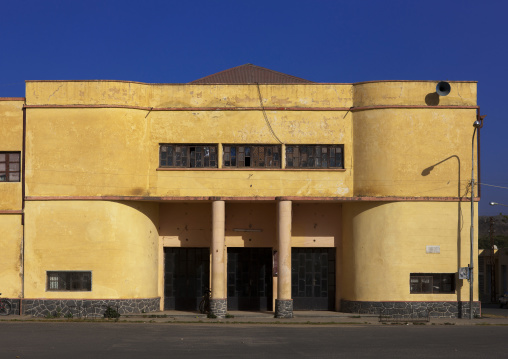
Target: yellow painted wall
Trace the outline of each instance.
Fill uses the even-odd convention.
[[[226,203],[225,214],[226,218],[225,241],[226,247],[256,247],[277,248],[277,216],[276,203],[272,202],[268,203]],[[254,230],[258,232],[247,231],[245,230]]]
[[[359,111],[354,114],[354,187],[356,196],[400,196],[429,197],[455,197],[470,196],[472,135],[474,130],[473,123],[476,119],[476,110],[472,109],[453,110],[447,109],[432,110],[424,109],[379,109],[377,110]]]
[[[27,155],[26,166],[27,196],[191,196],[352,196],[352,179],[348,156],[345,160],[347,171],[316,171],[312,173],[290,170],[242,171],[228,170],[202,171],[196,170],[158,171],[159,143],[247,143],[276,144],[275,139],[271,135],[260,111],[250,111],[239,114],[231,112],[151,112],[148,116],[146,111],[127,109],[27,109]],[[351,148],[351,113],[343,120],[343,113],[321,112],[296,112],[292,113],[268,113],[272,127],[279,138],[285,142],[297,144],[316,143],[316,137],[321,144],[344,143],[347,148]]]
[[[468,215],[470,208],[468,203],[434,202],[394,202],[385,204],[373,203],[343,203],[343,249],[342,298],[347,300],[368,301],[467,301],[469,297],[469,285],[467,281],[456,280],[456,294],[410,294],[409,283],[410,273],[457,273],[459,267],[466,267],[469,263],[470,223]],[[427,254],[425,248],[429,246],[440,246],[440,254]],[[478,256],[476,231],[475,236],[475,261]],[[476,301],[478,297],[476,285],[474,296]],[[475,283],[479,275],[475,270]]]
[[[375,106],[388,106],[392,105],[415,106],[476,106],[477,94],[477,83],[473,81],[459,82],[450,82],[451,90],[447,96],[441,97],[437,97],[436,90],[437,81],[375,81],[375,82],[354,83],[353,97],[354,107]]]
[[[260,107],[258,88],[255,84],[214,84],[210,85],[194,84],[151,84],[122,81],[115,81],[26,81],[26,95],[27,105],[45,105],[49,104],[62,105],[88,104],[99,105],[121,105],[158,108],[183,107]],[[316,84],[295,85],[285,84],[260,84],[259,88],[263,99],[263,107],[300,107],[304,108],[315,107],[350,107],[352,103],[352,89],[350,84]]]
[[[154,111],[116,108],[27,108],[27,196],[99,196],[103,195],[171,197],[218,196],[308,196],[321,197],[380,196],[455,197],[467,194],[471,137],[476,109],[397,108],[356,111],[327,111],[322,108],[332,108],[406,105],[427,107],[426,98],[435,91],[436,82],[378,82],[354,84],[260,85],[265,107],[321,108],[317,111],[266,110],[266,114],[277,137],[285,144],[345,144],[345,171],[297,171],[289,170],[250,171],[213,170],[158,171],[159,143],[202,143],[225,144],[231,143],[278,144],[266,123],[262,111],[204,111],[202,107],[217,108],[259,108],[257,87],[253,85],[200,85],[178,84],[156,85],[114,81],[27,82],[27,105],[98,105],[155,107]],[[439,98],[439,106],[474,106],[476,102],[476,82],[451,82],[452,90],[449,96]],[[156,110],[162,108],[179,108],[184,110]],[[76,154],[84,154],[76,161]]]
[[[92,196],[109,195],[142,196],[147,195],[150,157],[147,148],[150,142],[144,117],[140,111],[128,110],[112,110],[100,109],[88,110],[72,109],[68,110],[48,109],[27,109],[27,121],[26,196],[56,196]]]
[[[277,248],[277,221],[276,202],[227,202],[225,210],[225,247],[262,247]],[[160,203],[159,232],[165,247],[210,247],[212,226],[211,221],[212,202],[184,203]],[[291,247],[335,247],[340,245],[341,229],[341,203],[293,203],[292,232]]]
[[[26,203],[25,248],[25,298],[99,298],[118,299],[149,298],[158,297],[158,283],[159,239],[157,227],[158,223],[158,203],[90,201],[57,201],[47,202],[32,201]],[[64,292],[46,291],[46,271],[92,271],[92,292]]]
[[[2,297],[11,298],[20,298],[22,294],[22,241],[23,231],[21,223],[21,215],[9,214],[0,214],[0,293],[2,293]]]
[[[339,247],[341,244],[341,203],[293,203],[292,234],[291,247]]]
[[[0,98],[0,151],[22,151],[23,125],[23,100],[7,100]],[[0,210],[20,210],[22,206],[22,187],[21,182],[2,182],[0,185]]]
[[[210,202],[203,202],[185,203],[174,202],[170,203],[160,203],[159,226],[159,232],[164,246],[169,247],[210,247],[212,234],[212,206]]]

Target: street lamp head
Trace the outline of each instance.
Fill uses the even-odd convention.
[[[495,202],[490,202],[490,205],[493,206],[499,204]]]
[[[481,125],[480,121],[476,120],[473,124],[473,125],[475,128],[479,128]]]

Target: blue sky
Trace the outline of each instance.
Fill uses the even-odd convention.
[[[502,112],[508,84],[508,1],[414,1],[367,0],[345,1],[337,0],[247,1],[237,0],[151,1],[107,1],[3,0],[0,7],[0,97],[24,97],[24,80],[113,79],[157,83],[184,83],[240,64],[251,63],[314,81],[347,83],[374,80],[406,79],[411,80],[478,80],[478,101],[482,114],[488,114],[481,132],[481,149],[482,183],[508,188],[508,116]],[[480,215],[508,213],[508,208],[487,205],[491,201],[508,204],[508,189],[483,186]]]

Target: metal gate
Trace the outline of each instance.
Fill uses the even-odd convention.
[[[292,248],[292,297],[294,310],[335,310],[335,248]]]
[[[197,310],[205,288],[209,287],[210,256],[208,248],[164,248],[165,255],[164,304],[164,310]]]
[[[271,248],[228,248],[227,265],[227,276],[228,310],[251,310],[255,311],[264,310],[272,310],[272,252]]]

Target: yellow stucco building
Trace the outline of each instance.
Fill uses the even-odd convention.
[[[294,310],[331,310],[382,314],[427,312],[440,317],[463,316],[469,309],[469,283],[458,277],[458,269],[469,265],[472,125],[478,115],[475,81],[452,81],[450,95],[440,98],[435,92],[437,81],[376,81],[351,84],[315,83],[251,65],[244,65],[185,84],[150,84],[121,81],[26,81],[26,98],[0,98],[0,293],[14,302],[18,312],[44,315],[58,308],[64,313],[81,306],[115,305],[124,313],[167,309],[196,310],[204,290],[211,287],[211,312],[220,317],[228,310],[273,310],[278,317],[291,317]],[[478,293],[473,294],[478,308]]]

